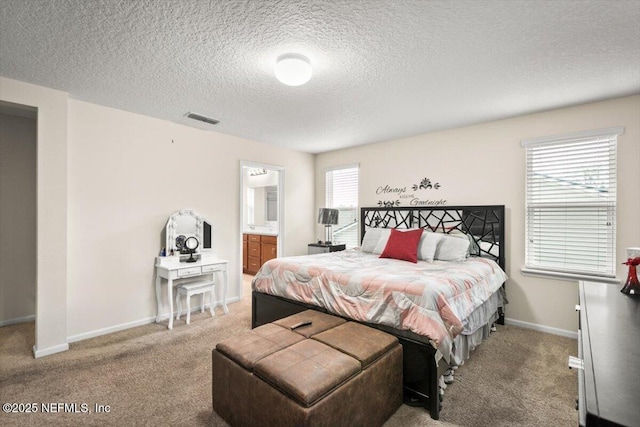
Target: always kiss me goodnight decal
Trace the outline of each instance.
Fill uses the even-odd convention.
[[[428,198],[438,194],[433,192],[439,191],[442,187],[439,182],[433,182],[428,178],[423,178],[419,184],[414,184],[408,187],[393,187],[389,185],[379,186],[376,190],[376,195],[391,198],[395,197],[395,200],[379,200],[377,204],[381,207],[393,207],[406,205],[411,206],[445,206],[448,200],[441,198]]]

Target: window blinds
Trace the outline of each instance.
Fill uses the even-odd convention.
[[[327,170],[325,174],[325,207],[339,209],[338,224],[333,229],[333,240],[334,244],[346,244],[348,248],[358,246],[358,180],[359,170],[358,166],[348,166],[346,167]]]
[[[523,141],[522,145],[526,147],[526,268],[546,271],[610,277],[615,277],[616,164],[617,135],[623,132],[622,127],[534,140]]]

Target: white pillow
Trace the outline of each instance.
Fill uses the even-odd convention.
[[[380,231],[380,236],[374,249],[372,252],[373,254],[380,255],[384,250],[388,241],[391,231],[391,229],[379,229]]]
[[[381,233],[381,229],[371,228],[366,230],[362,241],[361,248],[361,252],[371,253],[373,252],[380,237]]]
[[[433,262],[438,244],[441,239],[443,235],[439,233],[435,233],[425,230],[422,235],[418,247],[418,259],[423,260],[429,262]]]
[[[434,259],[444,261],[464,261],[468,255],[470,241],[464,236],[456,236],[445,234],[443,234],[438,244],[434,255]]]
[[[477,244],[474,239],[474,237],[470,234],[466,234],[456,230],[453,231],[447,234],[447,235],[463,239],[467,239],[469,241],[469,245],[467,253],[467,258],[472,255],[479,255],[479,249]]]

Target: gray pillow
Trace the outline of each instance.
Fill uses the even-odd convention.
[[[390,233],[391,233],[391,229],[379,229],[380,231],[380,236],[374,249],[372,252],[373,254],[380,255],[384,250],[389,239]]]
[[[457,235],[442,234],[442,237],[438,243],[434,256],[434,259],[444,261],[463,261],[468,257],[470,243],[466,235]]]
[[[380,238],[381,233],[381,229],[374,228],[370,228],[365,231],[361,246],[361,251],[368,253],[373,253],[377,243]]]
[[[418,259],[423,260],[429,262],[433,262],[439,241],[442,239],[443,234],[439,233],[435,233],[425,230],[422,235],[418,247]]]

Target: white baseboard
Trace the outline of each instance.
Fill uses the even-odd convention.
[[[516,326],[520,327],[539,331],[556,335],[577,339],[577,331],[569,331],[565,330],[542,325],[531,323],[509,318],[505,318],[505,324]]]
[[[36,316],[35,315],[31,315],[29,316],[21,317],[17,318],[4,320],[0,321],[0,327],[6,326],[14,324],[26,322],[35,320]]]
[[[156,322],[156,316],[154,316],[134,321],[86,332],[67,337],[67,342],[72,343],[120,331],[139,326]],[[161,321],[168,320],[169,316],[168,312],[159,316]],[[239,297],[234,297],[227,300],[227,304],[239,301]],[[201,306],[200,305],[191,307],[192,313],[196,311],[201,311]],[[210,304],[205,304],[205,310],[209,308]],[[222,301],[214,303],[218,306]]]
[[[127,329],[155,322],[156,317],[150,317],[148,318],[142,319],[135,321],[112,326],[110,327],[100,329],[86,332],[67,337],[67,341],[70,343],[76,342],[92,338]]]
[[[65,344],[61,344],[44,349],[40,350],[36,349],[36,347],[34,344],[33,348],[33,353],[35,358],[38,358],[65,351],[66,351],[70,348],[69,347],[68,343],[63,343]]]

